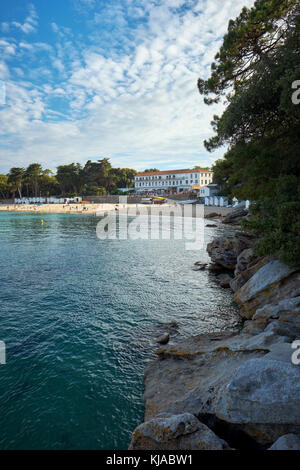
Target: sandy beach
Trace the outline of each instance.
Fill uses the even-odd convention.
[[[79,214],[84,213],[94,214],[99,211],[103,209],[104,204],[45,204],[41,205],[31,204],[23,204],[25,205],[17,204],[12,204],[10,205],[0,205],[0,211],[21,212],[26,212],[49,213],[75,213]],[[105,209],[107,210],[113,210],[114,206],[113,204],[107,204],[104,206],[110,206]]]
[[[98,215],[102,212],[118,211],[120,213],[137,210],[142,213],[147,210],[151,209],[151,213],[154,214],[159,212],[167,214],[171,207],[174,214],[179,216],[183,215],[183,209],[182,205],[171,201],[160,206],[149,204],[113,204],[109,203],[97,204],[45,204],[41,205],[33,204],[0,204],[0,211],[19,212],[53,213],[72,214],[81,214]],[[201,217],[214,212],[223,216],[224,216],[231,212],[234,208],[230,207],[223,207],[195,205],[187,205],[187,210],[185,207],[185,216]]]
[[[150,204],[117,204],[106,203],[102,204],[45,204],[41,205],[33,204],[0,204],[0,211],[19,212],[53,213],[74,214],[85,214],[96,215],[97,213],[115,211],[117,210],[121,212],[128,209],[143,209],[151,207],[151,208],[158,209],[160,208],[158,206],[154,206]],[[173,204],[163,204],[165,206],[160,206],[166,208],[175,205]]]

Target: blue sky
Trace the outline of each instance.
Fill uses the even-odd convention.
[[[109,157],[113,166],[133,167],[139,170],[154,166],[161,169],[191,167],[198,164],[208,166],[222,155],[222,150],[209,155],[202,142],[212,134],[210,123],[213,115],[222,111],[221,105],[213,108],[204,105],[196,87],[197,77],[208,77],[211,61],[221,44],[229,19],[237,16],[244,5],[252,6],[253,0],[36,0],[31,2],[24,0],[1,0],[0,8],[0,172],[7,172],[11,166],[26,166],[33,161],[53,170],[60,164],[75,162],[85,163],[87,159],[95,160],[103,156]]]

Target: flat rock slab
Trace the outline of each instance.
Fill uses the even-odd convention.
[[[279,337],[272,331],[265,331],[258,335],[236,334],[217,334],[200,335],[177,342],[176,345],[167,345],[157,350],[158,359],[150,363],[145,372],[145,391],[144,395],[145,411],[145,420],[149,421],[164,412],[173,415],[188,413],[198,416],[210,415],[231,425],[238,425],[240,429],[259,444],[270,445],[283,434],[294,432],[300,429],[300,368],[288,362],[288,348],[293,353],[288,337]],[[276,360],[281,350],[279,344],[283,345],[285,361]],[[273,356],[266,357],[273,351]]]
[[[222,450],[229,449],[228,444],[217,436],[205,425],[198,420],[194,415],[187,413],[183,413],[178,415],[172,415],[164,414],[142,424],[135,429],[129,448],[131,450]]]

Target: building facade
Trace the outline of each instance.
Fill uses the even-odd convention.
[[[219,189],[217,184],[208,184],[200,189],[199,193],[199,197],[202,198],[214,196],[218,191]]]
[[[134,179],[134,185],[136,193],[143,193],[147,192],[152,193],[176,193],[194,191],[198,191],[203,186],[212,182],[213,172],[205,170],[193,169],[184,169],[182,170],[174,170],[151,172],[143,172],[136,175]]]

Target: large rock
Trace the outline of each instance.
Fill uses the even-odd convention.
[[[216,277],[216,279],[217,281],[221,287],[226,287],[224,288],[230,287],[230,283],[232,279],[230,275],[228,274],[221,274]]]
[[[221,218],[222,216],[221,214],[214,212],[212,212],[207,214],[203,217],[206,219],[208,219]]]
[[[235,277],[231,280],[230,285],[231,289],[235,292],[241,288],[259,269],[267,263],[269,262],[269,259],[265,258],[261,258],[254,264],[250,263],[246,269],[242,271],[237,274],[235,274]]]
[[[296,270],[292,270],[287,266],[278,260],[272,260],[257,271],[239,290],[235,292],[234,299],[240,307],[242,317],[249,319],[252,317],[256,310],[268,304],[275,304],[288,297],[295,297],[300,295],[300,274]]]
[[[300,386],[300,368],[291,364],[292,349],[288,337],[278,336],[272,331],[264,331],[254,336],[243,334],[230,335],[226,334],[211,334],[198,336],[179,341],[176,345],[169,345],[156,351],[159,359],[149,364],[145,372],[145,419],[149,421],[164,412],[173,415],[184,413],[192,414],[208,425],[207,417],[213,417],[216,423],[220,422],[229,435],[238,428],[239,432],[258,445],[270,445],[283,434],[300,430],[300,397],[298,390]],[[217,432],[217,428],[209,426],[232,447],[238,448],[240,442],[228,440],[227,435]],[[291,412],[295,406],[299,406],[298,413]],[[296,381],[297,385],[291,385]]]
[[[237,262],[237,259],[241,252],[248,248],[252,246],[254,242],[253,238],[250,237],[244,234],[236,233],[238,234],[225,236],[215,239],[207,245],[207,251],[213,263],[220,265],[224,268],[234,270]]]
[[[248,210],[244,208],[237,208],[235,209],[223,219],[222,223],[225,224],[239,224],[244,217],[248,215]]]
[[[142,424],[135,429],[129,448],[131,450],[220,450],[229,449],[228,444],[217,436],[205,425],[198,420],[194,415],[187,413],[176,415],[172,415],[164,414]]]
[[[299,437],[294,434],[286,434],[288,435],[281,436],[268,450],[300,450],[300,441]]]
[[[232,423],[247,423],[251,424],[256,423],[260,423],[276,425],[299,425],[300,430],[300,368],[292,364],[268,358],[255,358],[247,361],[240,365],[237,370],[233,375],[220,396],[220,400],[216,407],[216,415],[220,418]]]
[[[291,332],[293,332],[295,338],[300,332],[300,296],[290,298],[286,298],[282,300],[276,305],[268,304],[258,309],[254,315],[252,319],[254,323],[258,326],[263,329],[270,323],[276,320],[281,323],[282,328],[290,328]]]
[[[234,273],[235,277],[236,276],[248,268],[249,263],[253,262],[254,260],[258,261],[258,257],[254,254],[254,252],[253,248],[249,248],[247,249],[242,251],[237,258],[237,261]]]

